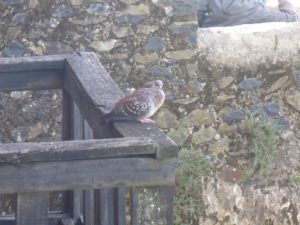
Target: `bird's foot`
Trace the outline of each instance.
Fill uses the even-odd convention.
[[[143,119],[140,119],[138,120],[139,122],[148,124],[151,123],[155,123],[155,121],[147,118]]]

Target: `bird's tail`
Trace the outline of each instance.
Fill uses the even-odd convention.
[[[136,120],[120,115],[116,115],[115,113],[111,112],[106,114],[105,114],[100,117],[100,125],[102,125],[106,123],[119,122],[131,121],[135,121]]]

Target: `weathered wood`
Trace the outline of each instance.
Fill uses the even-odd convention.
[[[63,90],[62,111],[62,140],[64,141],[68,140],[72,140],[74,135],[73,134],[73,106],[71,98],[65,90]]]
[[[94,200],[95,198],[93,189],[86,189],[84,190],[83,191],[83,214],[84,222],[85,224],[94,225],[95,223],[95,207],[94,209],[95,204]],[[83,138],[85,140],[92,139],[93,137],[93,133],[91,129],[86,120],[83,120],[83,128],[82,126]]]
[[[155,142],[148,138],[140,138],[118,138],[110,139],[88,140],[61,141],[53,142],[25,143],[0,144],[0,168],[2,164],[17,164],[37,162],[60,161],[65,161],[85,159],[117,158],[132,156],[133,157],[143,156],[155,157],[156,151],[156,147]]]
[[[136,122],[132,122],[124,123],[120,122],[122,123],[114,123],[114,125],[116,136],[123,137],[149,137],[153,139],[157,144],[158,148],[156,158],[161,159],[177,157],[179,149],[175,142],[171,139],[165,134],[157,127],[153,124],[141,124]]]
[[[48,89],[46,90],[53,89],[61,89],[63,86],[63,80],[64,72],[61,68],[60,70],[40,70],[36,71],[16,72],[0,73],[0,91],[16,91],[29,90]]]
[[[124,158],[120,159],[109,159],[87,160],[78,160],[58,162],[49,162],[14,165],[2,165],[0,171],[0,193],[8,193],[34,191],[47,191],[66,190],[91,188],[96,189],[104,187],[115,187],[122,183],[125,186],[145,186],[168,185],[174,184],[175,172],[174,167],[175,159],[169,159],[162,162],[154,159],[146,158]]]
[[[85,118],[91,126],[93,130],[95,135],[103,137],[111,137],[112,135],[109,128],[103,129],[100,126],[100,115],[104,112],[109,112],[112,108],[112,104],[108,104],[111,98],[114,94],[114,92],[123,94],[122,93],[115,83],[110,83],[111,79],[107,73],[99,62],[94,54],[89,54],[82,56],[76,56],[67,59],[66,72],[64,87],[81,110],[81,112]],[[110,94],[100,93],[96,89],[103,85],[105,89],[111,92]],[[106,106],[104,107],[97,107],[99,106]]]
[[[0,58],[0,74],[4,72],[22,72],[40,70],[59,69],[63,69],[65,65],[65,59],[73,56],[75,54],[68,54],[64,55],[58,55],[36,56],[31,56],[11,58]]]
[[[94,190],[92,189],[87,189],[83,191],[83,212],[84,224],[94,225],[95,224],[94,209]]]
[[[126,188],[122,186],[120,186],[115,189],[115,216],[114,216],[116,219],[116,225],[126,225]]]
[[[34,192],[29,192],[27,193],[18,193],[17,198],[16,225],[32,224],[47,225],[48,225],[48,221],[49,199],[49,192],[40,192],[32,193]]]
[[[61,213],[54,213],[50,212],[48,215],[48,224],[51,225],[66,225],[61,223],[62,220],[66,221],[70,220],[70,219],[67,214]],[[0,216],[0,225],[14,225],[16,224],[15,217],[16,216],[10,215],[6,215],[4,216]]]

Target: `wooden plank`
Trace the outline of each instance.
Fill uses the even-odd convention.
[[[61,89],[63,86],[63,79],[64,73],[63,68],[59,70],[42,70],[34,71],[16,72],[0,73],[0,91],[14,91],[31,90],[48,89],[46,90],[53,89]]]
[[[121,158],[130,156],[137,157],[144,155],[150,157],[150,156],[155,157],[156,151],[156,146],[152,139],[143,137],[139,138],[133,138],[123,138],[105,139],[83,140],[48,142],[30,143],[18,143],[0,144],[0,166],[3,164],[17,164],[37,162],[60,161],[65,161],[85,159],[117,158]]]
[[[60,55],[56,55],[38,56],[28,56],[24,57],[8,58],[0,58],[0,74],[4,72],[20,72],[33,71],[40,70],[59,69],[63,69],[65,65],[65,59],[71,57],[72,57],[76,54],[68,54],[62,55],[64,54]]]
[[[84,224],[94,225],[95,224],[94,209],[94,190],[92,189],[87,189],[83,191],[83,214]]]
[[[18,225],[31,224],[48,225],[48,221],[49,199],[49,192],[29,192],[27,193],[18,193],[17,196],[17,202],[16,223]]]
[[[100,127],[100,115],[108,112],[112,109],[113,105],[119,98],[118,96],[124,95],[99,62],[94,54],[82,53],[82,56],[75,56],[67,59],[66,72],[64,87],[79,107],[84,117],[91,126],[94,132],[98,137],[112,137],[109,126],[105,127]],[[102,92],[102,88],[107,91]],[[111,103],[112,99],[114,103]]]
[[[94,198],[95,198],[93,189],[86,189],[84,190],[83,191],[83,214],[84,222],[85,224],[94,225],[95,223],[95,213],[94,204],[95,206]],[[83,127],[81,128],[83,133],[83,139],[85,140],[92,139],[93,137],[93,133],[91,129],[86,120],[83,120]]]
[[[122,186],[118,186],[120,187],[115,188],[115,216],[114,216],[116,219],[116,225],[126,225],[126,188]]]
[[[130,122],[126,123],[120,122],[122,123],[114,123],[114,125],[116,136],[123,137],[149,137],[153,139],[156,143],[158,147],[156,158],[161,159],[177,157],[179,149],[179,148],[172,139],[171,139],[165,134],[157,127],[153,124],[142,124],[135,122]]]
[[[72,202],[69,203],[72,204],[72,214],[71,214],[75,221],[79,224],[83,224],[83,192],[82,190],[78,188],[71,190]],[[72,128],[71,126],[73,136],[72,138],[76,140],[81,140],[83,137],[83,130],[82,128],[83,124],[83,120],[82,116],[78,107],[75,103],[76,102],[72,101]]]
[[[114,190],[110,188],[102,188],[100,191],[100,225],[117,225],[117,223],[115,223],[114,212]]]
[[[174,184],[175,180],[175,159],[171,159],[160,161],[149,158],[131,158],[117,159],[80,160],[36,163],[16,165],[2,165],[0,171],[0,193],[8,193],[32,191],[47,191],[66,190],[90,188],[96,189],[104,187],[115,187],[121,184],[125,186],[139,186],[143,185],[147,186],[166,185]],[[52,175],[60,174],[56,176]]]
[[[63,93],[62,108],[62,140],[64,141],[73,139],[73,106],[71,98],[65,90],[63,90],[62,93]]]
[[[60,221],[65,220],[69,220],[72,218],[69,218],[67,214],[63,213],[54,213],[50,212],[48,215],[48,224],[51,225],[56,225],[60,224]],[[14,215],[6,215],[4,216],[0,216],[0,225],[14,225],[16,224],[15,217]],[[63,225],[65,225],[64,223]]]

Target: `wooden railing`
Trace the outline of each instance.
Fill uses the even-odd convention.
[[[173,199],[173,191],[175,179],[175,161],[178,149],[174,142],[154,125],[147,125],[133,122],[99,125],[99,119],[102,114],[109,112],[117,101],[123,96],[122,92],[111,78],[93,53],[80,53],[76,54],[35,57],[9,58],[0,59],[0,91],[13,91],[47,89],[62,89],[63,97],[62,142],[19,143],[0,144],[0,194],[9,193],[17,193],[17,205],[16,214],[12,216],[0,216],[0,224],[35,225],[57,224],[70,225],[74,224],[97,225],[153,224],[158,225],[163,224],[173,225],[172,215]],[[49,213],[49,191],[64,191],[63,208],[61,212]],[[156,203],[149,205],[149,200]]]

